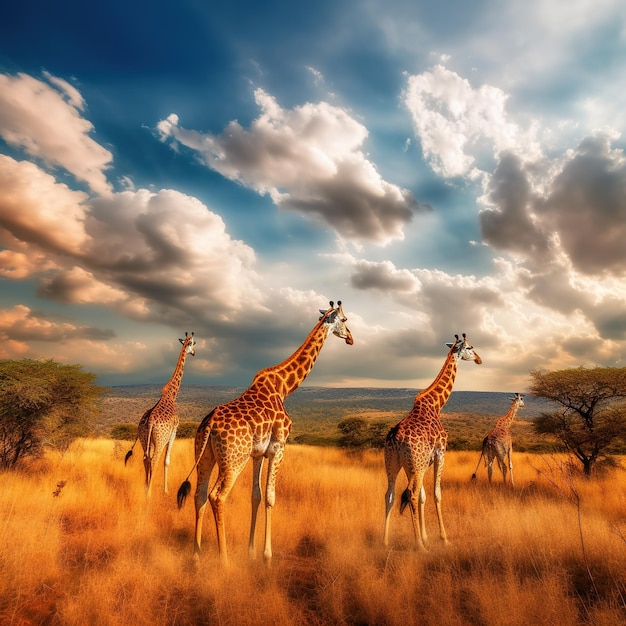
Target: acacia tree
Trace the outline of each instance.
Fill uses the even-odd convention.
[[[535,432],[542,434],[551,434],[557,436],[567,449],[582,463],[585,475],[590,476],[597,459],[607,455],[609,447],[618,440],[626,440],[626,368],[615,368],[597,367],[589,369],[581,367],[550,372],[535,370],[530,373],[532,381],[529,390],[532,395],[545,399],[560,405],[558,409],[549,413],[544,413],[534,421]]]
[[[76,437],[86,435],[89,430],[89,419],[96,409],[97,402],[105,388],[95,386],[95,375],[89,372],[82,372],[80,365],[62,365],[50,360],[0,360],[0,467],[7,469],[15,467],[24,457],[39,454],[45,445],[65,449]]]

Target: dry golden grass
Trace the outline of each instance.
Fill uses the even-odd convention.
[[[278,481],[277,502],[273,516],[274,560],[269,569],[261,559],[263,515],[259,517],[258,561],[248,561],[247,545],[250,505],[250,469],[243,473],[229,498],[227,521],[230,567],[222,568],[217,557],[212,516],[206,515],[202,562],[196,571],[192,563],[193,501],[178,511],[174,494],[193,463],[192,440],[176,442],[172,457],[170,495],[161,493],[162,471],[158,473],[151,503],[145,503],[142,465],[138,456],[125,468],[121,445],[105,440],[78,441],[65,456],[49,456],[26,472],[1,475],[0,506],[0,623],[10,625],[41,624],[83,625],[312,624],[465,625],[577,624],[612,625],[626,622],[626,471],[619,469],[607,470],[592,481],[564,482],[559,461],[526,454],[515,455],[516,491],[503,488],[499,481],[489,489],[483,467],[476,482],[470,481],[479,453],[449,452],[443,478],[444,518],[452,545],[444,548],[439,541],[432,497],[428,493],[427,510],[430,551],[415,552],[409,515],[392,511],[390,549],[382,547],[385,479],[381,453],[371,452],[356,456],[337,449],[289,446]],[[579,499],[579,508],[566,499],[572,489]],[[405,488],[402,475],[397,490]]]

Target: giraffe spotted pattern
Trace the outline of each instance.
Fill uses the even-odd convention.
[[[516,393],[513,399],[510,407],[507,413],[496,421],[495,425],[491,432],[484,438],[482,448],[481,455],[476,470],[472,476],[472,480],[476,478],[476,472],[480,463],[483,458],[488,471],[488,479],[490,484],[492,483],[493,465],[496,459],[502,475],[504,484],[506,484],[507,468],[509,471],[510,486],[514,487],[512,456],[512,439],[510,429],[519,409],[524,408],[524,402],[523,398],[520,394]]]
[[[434,498],[441,538],[446,543],[447,538],[443,522],[441,508],[441,481],[447,441],[447,434],[440,420],[440,412],[446,403],[451,393],[457,372],[457,364],[459,360],[473,361],[480,365],[482,361],[463,333],[463,338],[459,339],[457,334],[455,343],[447,344],[450,350],[438,375],[429,387],[416,395],[412,410],[388,432],[384,446],[384,454],[388,485],[386,496],[386,512],[384,528],[384,544],[388,545],[390,516],[395,497],[395,484],[399,471],[403,468],[409,483],[402,495],[400,508],[401,512],[409,505],[417,547],[425,548],[427,537],[424,517],[425,491],[423,487],[424,476],[429,467],[433,464],[434,472]]]
[[[249,459],[253,459],[252,508],[249,543],[249,554],[254,557],[254,543],[257,514],[262,495],[260,483],[264,460],[268,460],[265,496],[265,533],[264,556],[268,560],[272,557],[271,540],[271,510],[275,503],[275,482],[284,454],[285,443],[290,432],[292,422],[284,407],[284,399],[299,386],[311,370],[327,337],[331,333],[342,339],[349,345],[354,343],[339,301],[337,309],[331,301],[329,310],[321,311],[321,317],[302,345],[288,358],[280,364],[260,370],[255,376],[249,388],[239,397],[212,410],[203,420],[198,428],[195,440],[195,465],[178,491],[178,505],[182,506],[191,489],[189,478],[194,468],[198,469],[195,497],[196,519],[194,553],[197,557],[200,552],[203,518],[207,503],[210,502],[216,524],[218,548],[221,558],[227,561],[224,515],[225,500]],[[215,465],[219,468],[216,480],[209,493],[210,475]]]
[[[165,451],[164,464],[164,492],[168,494],[168,469],[170,464],[171,452],[176,435],[180,420],[176,409],[176,400],[182,381],[187,354],[195,355],[196,342],[193,331],[190,336],[186,333],[185,339],[179,339],[182,345],[176,366],[171,378],[162,389],[161,396],[155,405],[146,411],[141,418],[138,425],[138,435],[130,451],[126,454],[125,463],[132,455],[135,444],[139,440],[144,451],[143,461],[144,465],[146,493],[150,496],[154,468],[158,463],[161,456]]]

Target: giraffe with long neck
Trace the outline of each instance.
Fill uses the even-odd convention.
[[[434,498],[441,539],[447,544],[447,537],[442,517],[441,502],[441,482],[447,439],[447,434],[440,420],[440,412],[448,400],[456,377],[458,361],[463,360],[481,364],[482,360],[463,334],[462,340],[455,334],[456,342],[447,344],[449,351],[441,370],[429,387],[415,395],[413,409],[389,431],[384,444],[384,455],[388,486],[385,498],[386,510],[383,541],[388,546],[390,515],[394,501],[396,480],[400,469],[404,469],[409,483],[402,495],[400,509],[401,513],[409,504],[416,544],[420,548],[425,548],[427,537],[424,515],[424,508],[426,496],[423,484],[425,474],[430,465],[434,465]]]
[[[303,381],[311,370],[326,339],[332,333],[352,346],[353,338],[345,323],[346,319],[339,301],[336,309],[331,301],[329,309],[320,311],[321,317],[304,342],[290,357],[277,365],[260,370],[254,377],[250,386],[240,397],[214,408],[199,425],[195,440],[195,463],[178,492],[178,504],[180,508],[191,491],[190,474],[197,468],[197,481],[195,495],[196,522],[195,527],[194,556],[199,557],[201,546],[203,516],[209,499],[216,526],[218,550],[223,562],[227,560],[224,512],[226,499],[241,472],[252,457],[253,462],[251,526],[248,545],[250,556],[254,557],[255,532],[258,509],[262,499],[261,480],[264,459],[268,459],[265,493],[265,532],[264,559],[272,558],[271,535],[271,514],[275,501],[275,487],[277,475],[284,456],[285,443],[290,432],[292,422],[284,407],[284,401]],[[209,493],[209,481],[212,470],[217,463],[218,476]]]
[[[476,473],[483,457],[488,471],[488,478],[490,485],[492,482],[493,466],[494,460],[496,460],[503,476],[503,483],[506,484],[507,467],[508,467],[511,486],[514,487],[512,455],[512,439],[510,428],[516,417],[518,410],[524,407],[524,401],[522,396],[517,392],[512,399],[511,405],[507,413],[498,419],[493,429],[483,440],[482,449],[476,469],[472,476],[473,481],[476,477]]]
[[[176,409],[176,400],[182,381],[187,354],[194,356],[196,343],[193,331],[190,336],[186,331],[184,339],[179,339],[182,346],[173,374],[167,383],[163,386],[160,398],[154,406],[146,411],[141,418],[138,425],[138,433],[133,445],[126,455],[125,460],[126,464],[132,455],[135,444],[139,440],[144,451],[143,462],[144,462],[146,491],[149,497],[151,490],[153,471],[164,451],[164,492],[168,494],[168,470],[170,463],[171,452],[176,435],[180,420]]]

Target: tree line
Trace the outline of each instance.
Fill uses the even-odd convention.
[[[89,435],[91,423],[97,418],[101,398],[107,388],[96,385],[96,376],[79,365],[64,365],[51,360],[0,360],[0,469],[14,469],[27,457],[40,455],[47,446],[65,450],[75,438]],[[626,443],[626,368],[597,367],[593,368],[581,367],[555,371],[534,370],[530,372],[529,394],[550,402],[550,408],[532,421],[536,435],[555,435],[565,450],[579,461],[585,474],[590,477],[599,459],[610,456],[611,447],[618,443]],[[340,434],[339,445],[349,449],[381,448],[389,425],[359,417],[349,417],[337,423]],[[116,437],[124,438],[121,432]]]

